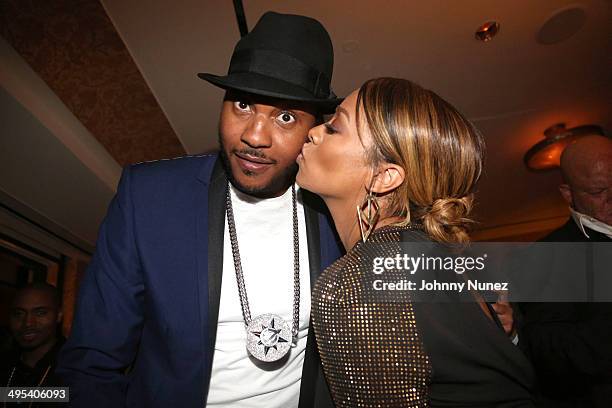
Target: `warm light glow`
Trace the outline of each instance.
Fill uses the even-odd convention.
[[[559,167],[560,163],[560,158],[563,151],[570,143],[583,136],[595,134],[603,135],[603,131],[600,127],[592,125],[581,126],[569,129],[566,129],[564,124],[558,124],[548,128],[545,132],[546,138],[542,140],[535,145],[525,154],[524,161],[528,168],[534,170],[544,170]]]
[[[557,141],[556,143],[546,146],[532,157],[528,164],[532,168],[540,169],[558,167],[560,164],[560,157],[565,147],[575,138],[569,137]]]

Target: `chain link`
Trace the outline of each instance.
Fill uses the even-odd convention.
[[[237,282],[239,294],[244,320],[247,327],[251,322],[251,316],[248,298],[245,285],[239,250],[231,197],[230,185],[228,184],[226,200],[226,211],[228,222],[228,227]],[[295,186],[292,184],[292,206],[293,228],[294,270],[294,287],[293,310],[292,335],[296,340],[299,328],[300,287],[299,242],[297,204]]]
[[[294,288],[293,311],[293,318],[292,333],[295,339],[297,338],[299,327],[299,318],[300,296],[300,274],[299,251],[298,217],[297,212],[297,203],[295,187],[296,186],[292,185],[292,206],[293,228],[294,265]]]

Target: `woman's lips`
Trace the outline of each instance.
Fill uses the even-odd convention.
[[[296,160],[298,162],[304,161],[305,159],[305,155],[307,148],[311,148],[306,146],[308,145],[306,143],[302,148]]]
[[[243,170],[257,173],[261,173],[267,170],[274,163],[267,160],[252,156],[236,153],[235,154],[236,158],[239,165]]]

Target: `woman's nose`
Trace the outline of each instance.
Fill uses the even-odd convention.
[[[316,145],[320,144],[323,140],[324,130],[325,125],[321,123],[321,125],[315,127],[310,130],[308,134],[308,141]]]

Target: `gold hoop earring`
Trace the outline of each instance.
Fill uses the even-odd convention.
[[[357,214],[362,240],[365,243],[366,241],[374,229],[380,214],[380,208],[376,196],[370,190],[361,205],[357,207]]]

